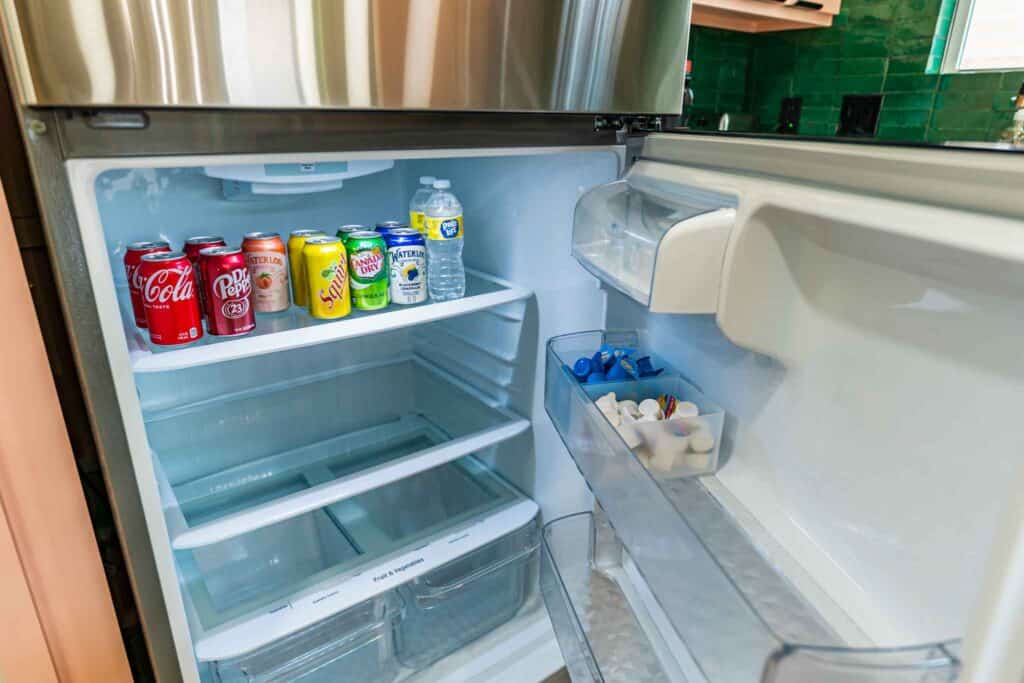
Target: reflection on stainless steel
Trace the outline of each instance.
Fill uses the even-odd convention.
[[[28,105],[114,105],[127,106],[485,110],[626,113],[676,113],[680,111],[690,0],[193,0],[2,0],[4,26],[21,102]]]

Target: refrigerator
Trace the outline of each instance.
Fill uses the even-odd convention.
[[[464,2],[71,3],[5,3],[8,54],[61,293],[155,668],[161,681],[541,682],[565,665],[573,681],[800,682],[1020,681],[1020,522],[1017,418],[1024,174],[1012,154],[687,134],[665,125],[682,100],[687,3]],[[449,179],[465,210],[466,297],[318,321],[300,307],[258,317],[254,333],[158,349],[134,323],[122,258],[129,242],[217,233],[236,246],[244,233],[404,220],[421,175]],[[64,44],[53,44],[62,20],[73,28]]]

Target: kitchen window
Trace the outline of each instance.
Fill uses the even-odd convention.
[[[1024,8],[1018,0],[958,0],[948,19],[948,35],[942,66],[942,73],[1019,70],[1024,68]],[[952,0],[945,0],[943,6],[952,4]],[[940,30],[942,22],[947,20],[940,16]]]

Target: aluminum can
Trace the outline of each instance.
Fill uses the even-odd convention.
[[[252,283],[245,257],[240,248],[223,246],[205,248],[200,253],[201,281],[206,290],[207,310],[205,316],[208,334],[219,336],[233,336],[245,334],[254,330],[256,325],[252,302]]]
[[[376,310],[386,307],[388,303],[388,275],[386,265],[387,248],[383,237],[376,231],[352,232],[346,246],[349,261],[350,285],[354,308],[362,310]]]
[[[352,306],[347,251],[339,237],[318,236],[308,238],[305,243],[302,254],[308,278],[308,289],[309,311],[312,317],[320,319],[333,319],[345,317],[350,314]]]
[[[398,221],[392,220],[390,221],[383,221],[376,224],[375,231],[386,237],[391,231],[402,229],[407,229],[409,228],[408,224]]]
[[[205,295],[205,290],[202,279],[203,273],[199,263],[199,255],[202,250],[209,247],[226,246],[226,241],[220,236],[209,235],[191,237],[186,240],[183,251],[189,259],[193,268],[199,300],[201,313],[205,319],[207,313]]]
[[[203,332],[193,268],[187,256],[182,252],[159,252],[142,255],[139,270],[143,304],[145,310],[151,343],[158,345],[175,345],[188,343],[201,339]]]
[[[389,296],[392,303],[404,305],[423,303],[427,299],[426,272],[426,253],[424,236],[416,229],[397,229],[390,232],[386,237],[389,280]]]
[[[347,244],[349,235],[354,232],[365,231],[371,231],[372,229],[366,225],[356,224],[346,224],[339,228],[336,234],[342,240],[343,244]]]
[[[256,313],[270,313],[284,311],[290,307],[290,297],[288,279],[288,264],[285,245],[277,232],[251,232],[245,234],[242,247],[253,284],[253,306]]]
[[[303,254],[303,246],[309,237],[325,235],[322,231],[314,229],[301,229],[292,231],[287,244],[292,294],[292,301],[295,305],[304,307],[308,306],[308,286],[304,269]]]
[[[172,250],[166,241],[138,241],[127,245],[124,258],[124,263],[132,308],[136,325],[141,328],[146,328],[147,324],[141,291],[142,283],[139,269],[141,258],[144,254],[167,252]]]

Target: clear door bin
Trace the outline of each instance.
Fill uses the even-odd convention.
[[[396,678],[399,669],[393,652],[392,625],[399,615],[393,594],[388,593],[362,603],[247,655],[214,663],[212,667],[216,683],[337,683],[345,681],[388,683]]]
[[[658,479],[668,479],[712,473],[717,470],[720,440],[724,423],[724,413],[721,408],[644,347],[638,333],[631,331],[592,331],[559,336],[548,343],[548,409],[560,430],[576,438],[589,439],[591,420],[607,421],[618,438],[611,452],[628,457],[630,452]],[[580,383],[569,370],[577,359],[589,357],[603,345],[635,349],[635,357],[651,356],[653,367],[664,369],[658,376],[613,382]],[[659,407],[660,413],[652,417],[636,416],[635,411],[646,398],[657,401],[660,397],[672,397],[675,403]]]
[[[470,642],[490,632],[513,617],[524,603],[533,584],[539,545],[539,525],[536,519],[523,527],[478,550],[449,563],[402,586],[397,590],[404,604],[403,617],[396,625],[396,649],[399,660],[404,666],[414,669],[423,668]]]
[[[662,663],[668,652],[659,650],[644,630],[619,582],[624,577],[621,548],[606,524],[601,525],[593,513],[585,512],[556,519],[544,525],[540,581],[541,589],[566,666],[574,683],[665,683],[683,678],[669,676],[675,670],[671,662]]]
[[[573,256],[590,272],[604,282],[656,312],[677,313],[715,313],[725,250],[735,217],[736,198],[686,186],[685,179],[671,178],[681,173],[677,167],[641,160],[634,165],[625,179],[597,187],[582,196],[576,206],[573,231]]]

